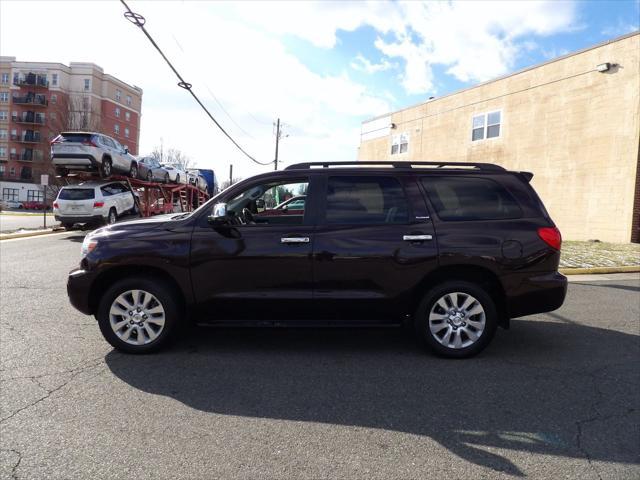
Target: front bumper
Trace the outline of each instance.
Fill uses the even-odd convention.
[[[510,318],[514,318],[529,315],[548,312],[558,309],[563,303],[565,299],[567,291],[567,278],[558,272],[554,272],[528,277],[523,279],[515,291],[507,292],[507,304],[508,314]]]
[[[94,273],[81,268],[77,268],[69,272],[67,284],[67,291],[70,302],[72,306],[84,314],[89,315],[93,314],[90,296],[91,287],[95,277]]]

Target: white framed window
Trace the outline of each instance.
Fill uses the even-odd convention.
[[[120,128],[119,124],[115,124],[114,127],[114,132],[117,134],[121,133],[120,132]]]
[[[4,110],[0,110],[0,120],[7,120],[8,118],[8,111]]]
[[[127,139],[129,136],[129,128],[125,128],[124,131],[124,135]]]
[[[9,99],[9,92],[0,92],[0,102],[4,103],[8,103]]]
[[[51,94],[50,99],[52,104],[56,104],[57,102],[57,94]]]
[[[0,82],[3,84],[8,84],[9,82],[9,73],[2,73]]]
[[[0,177],[3,176],[4,176],[5,170],[6,170],[5,165],[1,164],[0,165]]]
[[[120,116],[120,108],[116,107],[115,110],[115,117],[119,118]]]
[[[27,201],[36,202],[42,202],[44,199],[43,192],[40,190],[27,190]]]
[[[132,97],[129,95],[127,95],[126,98],[126,104],[129,106],[131,106],[132,102]]]
[[[51,120],[55,120],[57,119],[57,115],[56,112],[51,112],[50,114],[50,118]]]
[[[126,121],[130,121],[130,112],[126,111],[125,114],[125,119]]]
[[[6,147],[2,146],[1,148],[0,146],[0,158],[6,158],[7,156],[7,151]]]
[[[499,110],[473,115],[472,120],[472,132],[471,139],[473,142],[486,139],[497,138],[501,136],[502,111],[500,110]]]
[[[5,129],[0,129],[0,140],[6,140],[8,137],[8,131]]]
[[[90,79],[84,79],[84,89],[85,91],[89,91],[90,89]]]
[[[115,98],[117,102],[121,101],[121,91],[117,89],[116,88],[115,94]]]
[[[16,173],[15,167],[11,166],[13,167],[10,167],[10,176],[15,176],[15,171]],[[18,192],[18,189],[10,189],[13,190],[16,192]],[[12,198],[15,200],[17,200],[17,198]],[[4,198],[4,194],[3,192],[3,196]],[[7,190],[6,188],[5,190]],[[16,194],[17,196],[17,193]]]
[[[56,73],[52,73],[51,79],[51,85],[53,86],[57,86],[58,84],[58,74]]]
[[[408,133],[401,133],[392,137],[391,148],[391,153],[392,155],[396,154],[405,153],[408,151],[409,137]]]

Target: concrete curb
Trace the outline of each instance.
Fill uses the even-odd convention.
[[[39,231],[18,233],[0,234],[0,241],[21,238],[25,238],[29,237],[47,235],[60,233],[65,231],[63,230],[57,230],[43,230]]]
[[[566,275],[589,274],[602,274],[625,273],[633,273],[640,272],[640,265],[634,265],[630,266],[606,267],[573,268],[559,268],[560,273]]]

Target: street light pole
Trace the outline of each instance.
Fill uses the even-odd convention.
[[[278,151],[280,135],[280,120],[279,117],[277,120],[276,133],[275,156],[274,165],[275,166],[274,170],[278,170]]]

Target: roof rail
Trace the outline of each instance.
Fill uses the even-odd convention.
[[[336,166],[388,166],[400,169],[411,169],[415,167],[450,168],[472,168],[484,171],[506,171],[503,167],[494,164],[470,162],[436,162],[414,161],[344,161],[340,162],[309,162],[293,164],[286,167],[285,170],[311,169],[313,167],[330,168]]]

